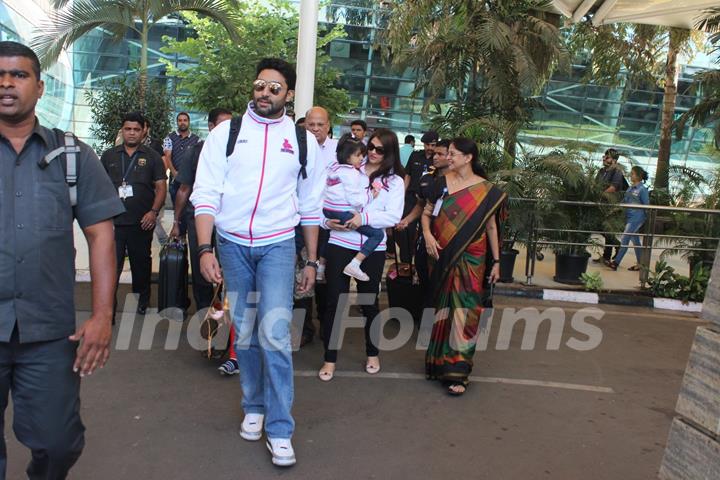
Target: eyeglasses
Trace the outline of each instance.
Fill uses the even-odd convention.
[[[367,145],[367,152],[376,151],[376,153],[380,155],[384,155],[385,151],[384,147],[378,146],[377,146],[371,142]]]
[[[283,88],[281,83],[274,81],[269,81],[258,79],[253,82],[253,87],[256,92],[260,92],[264,91],[266,87],[269,87],[270,93],[274,95],[278,95],[282,90]]]

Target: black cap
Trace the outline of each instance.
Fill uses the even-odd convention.
[[[429,131],[425,132],[421,138],[421,142],[425,144],[430,144],[435,143],[439,140],[439,136],[437,132],[430,130],[432,131]]]

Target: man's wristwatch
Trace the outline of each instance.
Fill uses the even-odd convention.
[[[156,216],[159,215],[160,211],[159,209],[151,209],[152,212],[155,213]]]
[[[306,268],[308,266],[313,268],[317,270],[319,266],[319,262],[317,261],[307,260],[305,264]]]

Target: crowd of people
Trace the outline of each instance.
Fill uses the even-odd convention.
[[[371,376],[381,371],[380,352],[371,331],[379,313],[378,296],[386,260],[399,248],[399,261],[415,264],[423,299],[436,313],[425,361],[427,379],[440,381],[447,395],[462,395],[468,388],[477,336],[492,284],[498,279],[503,225],[508,216],[507,195],[487,179],[474,141],[466,138],[444,139],[431,130],[421,135],[422,150],[414,150],[415,137],[407,136],[402,147],[395,132],[381,127],[369,132],[366,123],[358,119],[338,141],[332,138],[329,112],[314,106],[297,125],[287,114],[286,104],[293,100],[296,77],[293,67],[282,59],[263,59],[257,66],[251,99],[240,117],[221,107],[208,112],[208,138],[203,142],[190,131],[190,116],[184,111],[177,116],[177,129],[160,144],[149,135],[150,123],[138,112],[126,113],[120,126],[119,143],[100,157],[71,134],[43,127],[35,116],[35,105],[44,92],[38,59],[33,50],[14,42],[0,42],[0,157],[2,161],[0,269],[0,395],[4,409],[9,390],[15,400],[15,434],[33,453],[28,471],[32,478],[64,478],[82,451],[84,429],[79,414],[79,379],[103,366],[108,359],[117,283],[126,254],[129,258],[138,313],[143,315],[150,305],[151,242],[168,190],[175,210],[169,238],[189,237],[194,303],[198,310],[210,308],[216,286],[222,284],[235,300],[229,307],[233,325],[229,357],[219,369],[226,375],[240,374],[243,416],[240,433],[245,440],[258,441],[265,435],[274,465],[289,466],[297,462],[291,440],[295,431],[293,368],[290,329],[293,307],[316,304],[324,353],[317,377],[326,383],[333,379],[339,355],[337,313],[354,279],[358,293],[370,294],[375,301],[361,306],[365,320],[365,372]],[[77,220],[88,241],[93,294],[91,318],[76,328],[73,299],[74,267],[72,221]],[[611,190],[625,190],[626,203],[647,203],[646,172],[635,167],[631,174],[632,186],[625,189],[613,166],[618,153],[609,150],[600,176]],[[612,239],[608,237],[608,265],[616,269],[644,220],[642,210],[630,210],[618,253],[612,258]],[[302,337],[305,345],[316,336],[311,315],[307,315]],[[0,467],[6,466],[3,444]]]

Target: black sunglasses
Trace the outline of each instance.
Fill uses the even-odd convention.
[[[382,155],[386,154],[385,153],[385,149],[381,146],[377,146],[371,142],[369,142],[367,146],[367,151],[370,152],[374,150],[377,154]]]
[[[269,81],[258,79],[253,82],[253,87],[256,92],[264,91],[266,87],[269,87],[270,92],[274,95],[278,95],[282,90],[283,86],[279,82],[273,81]]]

